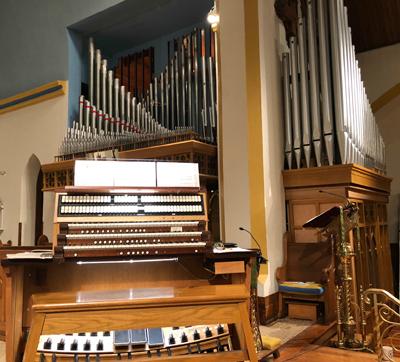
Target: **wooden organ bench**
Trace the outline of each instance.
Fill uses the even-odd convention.
[[[164,347],[157,351],[157,361],[167,361],[171,360],[188,361],[196,360],[207,361],[257,361],[247,308],[248,292],[244,285],[225,285],[209,286],[161,288],[153,290],[149,289],[135,298],[136,289],[127,290],[134,296],[130,299],[106,300],[101,292],[98,301],[88,299],[82,302],[77,301],[83,297],[76,293],[41,293],[32,295],[32,323],[24,356],[23,362],[40,361],[50,361],[55,355],[50,354],[46,356],[37,352],[40,335],[51,335],[69,332],[106,331],[124,329],[154,328],[162,326],[214,324],[225,323],[235,325],[239,343],[240,350],[227,351],[216,353],[200,353],[174,357],[173,347],[166,353]],[[101,360],[115,360],[117,355],[101,355]],[[135,361],[147,360],[151,355],[134,356]],[[143,299],[142,294],[154,296]],[[69,359],[78,358],[70,354]]]
[[[313,305],[322,304],[324,308],[324,322],[328,323],[334,320],[335,316],[335,297],[334,268],[332,247],[330,242],[313,242],[305,243],[288,241],[288,235],[285,235],[284,241],[285,251],[285,260],[284,265],[277,269],[276,276],[279,286],[279,316],[281,317],[287,314],[287,309],[286,304],[295,303],[307,305]]]

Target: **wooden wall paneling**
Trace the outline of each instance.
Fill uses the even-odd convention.
[[[285,190],[285,198],[287,203],[288,227],[292,242],[303,242],[306,237],[301,227],[305,217],[314,206],[316,210],[315,216],[335,205],[341,205],[345,204],[344,196],[359,205],[360,220],[359,221],[361,245],[360,259],[353,262],[354,280],[353,288],[356,298],[359,298],[359,282],[365,289],[372,287],[382,288],[393,292],[393,278],[391,264],[390,248],[387,229],[387,205],[390,192],[391,179],[366,168],[351,164],[316,168],[289,170],[283,171],[283,175]],[[319,192],[320,190],[330,192],[339,195],[335,196]],[[354,231],[351,240],[354,245]],[[320,240],[315,236],[315,241]]]
[[[137,96],[136,76],[136,54],[134,54],[129,56],[129,92],[130,90],[132,96]]]
[[[150,48],[143,51],[143,90],[145,95],[149,89],[150,84],[152,80],[152,73],[153,75],[152,68],[152,48]]]
[[[122,79],[122,58],[120,58],[119,57],[118,62],[115,68],[114,73],[114,77],[119,79],[121,83]]]
[[[122,58],[122,82],[121,84],[125,86],[125,92],[129,91],[129,82],[130,78],[129,73],[129,56],[125,56],[123,57]]]
[[[136,63],[136,79],[137,95],[139,98],[143,96],[143,90],[144,92],[143,83],[143,52],[141,52],[137,54]]]

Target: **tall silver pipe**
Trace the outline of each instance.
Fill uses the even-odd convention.
[[[120,113],[121,125],[123,121],[124,123],[125,121],[125,86],[121,85],[123,86],[120,86],[120,98],[119,102],[120,106]],[[122,128],[121,131],[122,133]]]
[[[180,79],[179,74],[179,62],[178,53],[179,52],[175,51],[174,61],[175,77],[175,90],[176,110],[176,124],[179,128],[181,125],[181,121],[180,102],[180,88],[179,83]]]
[[[158,78],[156,77],[154,77],[154,117],[156,122],[158,122],[158,111],[159,107],[158,94]]]
[[[331,70],[330,59],[328,51],[327,23],[327,15],[326,0],[318,0],[318,4],[317,8],[318,12],[318,23],[319,55],[319,65],[321,81],[321,97],[322,119],[322,125],[327,156],[329,165],[333,165],[334,159],[334,139],[333,130],[334,132],[332,106],[331,78],[330,74]]]
[[[98,110],[97,124],[97,128],[99,135],[100,133],[103,129],[103,112],[102,110]]]
[[[205,33],[204,29],[201,29],[201,71],[202,91],[203,121],[202,129],[205,130],[208,125],[208,116],[207,95],[207,89],[206,68],[206,62],[205,58],[206,54],[205,47]],[[206,137],[206,133],[203,131],[204,132],[203,136]]]
[[[336,3],[337,14],[338,34],[339,66],[340,78],[341,89],[338,95],[341,99],[343,107],[343,128],[344,156],[341,163],[350,163],[349,159],[350,152],[348,132],[348,108],[347,89],[348,85],[346,75],[346,57],[344,37],[343,18],[343,14],[342,13],[343,9],[343,5],[338,1],[334,3]]]
[[[107,85],[107,60],[103,59],[101,63],[101,101],[100,108],[105,114],[107,111],[107,103],[106,99]]]
[[[186,68],[185,50],[184,39],[182,40],[181,49],[181,74],[182,104],[182,118],[181,122],[182,126],[186,126],[186,73],[185,66]]]
[[[339,46],[340,48],[338,21],[338,11],[337,7],[338,5],[336,1],[329,1],[330,27],[330,35],[332,58],[332,64],[334,99],[334,103],[336,132],[336,136],[341,162],[345,163],[345,150],[344,127],[344,115],[342,95],[342,91],[341,66],[341,60]]]
[[[101,62],[101,52],[98,48],[95,53],[95,101],[94,103],[98,109],[100,106],[100,82]]]
[[[160,88],[161,106],[161,124],[164,128],[166,126],[165,121],[165,111],[164,106],[165,108],[164,101],[165,97],[164,92],[164,72],[161,72],[160,79]]]
[[[301,1],[298,0],[298,17],[297,21],[298,39],[298,51],[300,71],[300,90],[301,112],[302,134],[302,145],[307,167],[310,167],[311,161],[311,144],[310,140],[311,134],[311,129],[309,111],[308,75],[306,48],[304,23],[303,20],[301,5]]]
[[[110,121],[110,119],[108,114],[104,114],[104,131],[105,135],[108,135],[110,131],[110,125],[109,127]]]
[[[84,96],[81,95],[79,98],[79,128],[81,131],[83,124],[84,111],[84,107],[85,101]]]
[[[214,86],[215,88],[214,75],[214,67],[213,58],[209,56],[208,63],[209,82],[210,94],[210,125],[212,130],[215,129],[216,125],[216,104]],[[212,136],[212,131],[211,133]]]
[[[118,118],[120,114],[119,111],[119,96],[120,86],[119,79],[115,77],[114,82],[114,118]]]
[[[167,64],[165,71],[165,109],[166,113],[165,118],[165,124],[166,128],[172,128],[170,125],[170,96],[169,98],[170,92],[170,79],[169,64]]]
[[[292,88],[292,105],[293,127],[293,146],[296,162],[297,169],[301,167],[301,135],[300,112],[299,95],[298,74],[297,63],[298,65],[297,52],[297,46],[295,37],[290,37],[289,41],[290,47],[291,78]]]
[[[193,117],[192,106],[192,47],[191,40],[192,36],[190,34],[188,37],[188,72],[187,76],[188,82],[188,90],[187,94],[188,102],[188,124],[191,129],[193,129],[193,122],[192,115]]]
[[[175,129],[176,122],[175,113],[175,68],[174,63],[175,65],[174,57],[172,57],[170,61],[170,93],[171,97],[170,99],[171,119],[171,125],[170,129],[172,130]]]
[[[127,131],[130,132],[131,130],[131,93],[129,90],[126,94],[126,100],[125,98],[126,106],[126,123]]]
[[[89,102],[93,103],[94,89],[94,60],[95,52],[93,38],[89,38],[89,81],[88,79],[89,87]]]
[[[95,132],[94,131],[96,128],[96,121],[97,115],[96,106],[92,106],[91,115],[91,124],[90,126],[91,132]]]
[[[132,113],[132,120],[131,125],[132,123],[132,131],[134,132],[138,127],[137,123],[136,108],[136,97],[133,97],[131,101]]]
[[[319,85],[318,68],[316,50],[315,14],[314,8],[314,4],[312,0],[307,0],[307,27],[308,49],[308,53],[310,72],[310,95],[311,109],[312,131],[312,137],[313,143],[317,166],[321,166],[322,162],[321,132],[320,110],[319,95]]]
[[[285,135],[285,152],[288,168],[291,169],[292,167],[292,156],[293,152],[292,135],[291,109],[290,92],[290,74],[289,53],[283,53],[282,56],[283,83],[284,97],[284,113]]]
[[[107,109],[110,117],[112,117],[114,115],[113,106],[113,71],[111,70],[109,70],[107,74],[108,75],[107,86],[107,98],[108,104]]]
[[[85,130],[88,131],[90,125],[91,107],[91,106],[89,101],[85,100],[84,118],[84,120]]]

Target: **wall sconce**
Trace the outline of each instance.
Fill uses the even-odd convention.
[[[220,19],[220,17],[216,9],[216,6],[214,2],[214,5],[207,15],[207,21],[210,23],[213,30],[214,31],[216,31],[217,30]]]

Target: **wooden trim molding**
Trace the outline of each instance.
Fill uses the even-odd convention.
[[[338,165],[319,167],[299,169],[284,170],[282,173],[284,186],[286,190],[296,188],[310,188],[330,185],[331,186],[336,186],[351,185],[356,186],[360,185],[367,188],[380,191],[386,193],[390,193],[390,186],[392,179],[381,174],[375,171],[356,164],[346,164],[344,165]]]
[[[386,105],[395,98],[400,95],[400,83],[397,83],[397,84],[389,89],[373,102],[371,106],[372,108],[373,113],[376,113],[378,111]]]
[[[263,141],[262,117],[261,106],[261,87],[260,64],[259,33],[259,23],[258,0],[245,0],[244,5],[245,37],[246,82],[247,105],[248,145],[248,165],[250,208],[251,212],[250,219],[252,232],[260,244],[263,255],[267,256],[266,224],[264,180]],[[267,265],[262,265],[260,272],[259,281],[264,282],[267,274]]]
[[[67,90],[67,81],[58,80],[27,91],[19,93],[16,95],[6,98],[0,100],[0,114],[12,111],[41,102],[62,95],[66,94]]]

